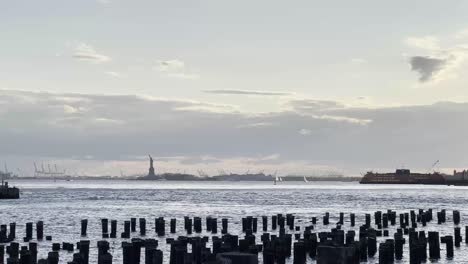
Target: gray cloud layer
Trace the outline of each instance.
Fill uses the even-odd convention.
[[[365,168],[392,167],[404,164],[410,167],[426,167],[439,158],[446,167],[466,166],[468,162],[465,154],[468,144],[465,139],[468,132],[468,103],[440,103],[424,106],[413,106],[373,109],[361,108],[349,108],[338,102],[314,100],[297,100],[289,102],[290,110],[272,113],[254,115],[231,111],[223,106],[192,101],[160,99],[132,96],[113,96],[78,94],[58,94],[0,90],[0,156],[14,155],[23,156],[85,157],[90,155],[99,160],[118,159],[151,153],[157,156],[216,157],[210,160],[238,157],[256,157],[277,154],[279,158],[273,162],[303,160],[340,167]],[[195,158],[189,162],[197,163]]]

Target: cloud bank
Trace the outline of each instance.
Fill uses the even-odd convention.
[[[468,164],[466,153],[468,143],[465,139],[468,132],[468,103],[443,102],[424,106],[408,106],[385,108],[365,108],[349,107],[340,102],[309,99],[290,100],[286,110],[260,114],[245,113],[230,106],[187,100],[125,95],[116,96],[81,94],[64,94],[7,90],[0,90],[0,143],[0,158],[6,160],[10,157],[51,157],[64,160],[85,160],[92,163],[95,168],[100,168],[97,164],[115,160],[129,163],[141,162],[142,171],[146,171],[146,159],[136,158],[150,153],[156,157],[184,157],[182,161],[171,161],[171,168],[184,168],[195,173],[199,167],[208,168],[240,169],[247,167],[254,169],[266,168],[283,172],[309,171],[316,167],[337,168],[354,173],[374,168],[393,168],[403,165],[413,168],[425,168],[438,158],[447,167],[462,167]],[[264,159],[273,155],[276,159],[269,159],[266,166]]]

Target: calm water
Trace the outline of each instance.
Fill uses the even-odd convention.
[[[239,230],[241,217],[248,215],[256,216],[291,213],[295,214],[299,225],[305,226],[312,216],[320,217],[324,212],[331,212],[331,223],[335,223],[339,212],[356,213],[357,226],[364,222],[364,214],[387,209],[407,212],[412,209],[447,209],[448,223],[442,226],[432,223],[425,230],[441,230],[443,235],[453,234],[453,227],[451,219],[451,210],[461,210],[463,227],[467,222],[468,214],[468,187],[398,185],[361,185],[353,183],[321,182],[317,183],[291,182],[282,182],[275,186],[269,182],[152,182],[108,180],[51,181],[47,180],[19,180],[9,182],[21,188],[21,200],[0,200],[0,223],[5,224],[12,222],[17,222],[17,237],[24,237],[25,222],[45,221],[45,234],[53,236],[54,242],[77,242],[80,238],[80,219],[88,219],[88,239],[92,240],[91,257],[96,257],[96,241],[101,237],[100,218],[118,219],[118,235],[123,229],[123,221],[135,217],[143,217],[147,219],[147,237],[157,238],[154,234],[154,217],[165,216],[167,225],[170,218],[177,218],[178,231],[183,231],[183,216],[212,216],[229,218],[229,233],[239,234]],[[455,260],[445,261],[445,252],[441,253],[442,259],[437,263],[468,263],[468,249],[463,242],[461,248],[455,250]],[[121,263],[120,239],[113,239],[111,243],[115,263]],[[51,242],[40,242],[39,257],[44,256],[51,247]],[[60,251],[61,264],[71,260],[72,254]],[[169,249],[164,240],[160,239],[160,249]],[[318,225],[318,231],[331,228]],[[409,257],[406,249],[404,257]],[[399,263],[408,263],[406,259]],[[345,224],[346,230],[350,224]],[[464,237],[464,227],[461,233]]]

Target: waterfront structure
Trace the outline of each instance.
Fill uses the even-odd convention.
[[[8,184],[8,182],[5,182],[2,178],[2,182],[0,188],[0,199],[19,199],[19,189],[15,187],[10,187]]]

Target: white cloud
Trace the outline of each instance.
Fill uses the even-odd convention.
[[[181,79],[190,79],[192,80],[200,78],[201,77],[197,74],[178,73],[168,73],[167,75],[170,77]]]
[[[367,63],[367,60],[366,60],[362,58],[353,58],[352,60],[351,58],[351,63],[356,64],[363,64]]]
[[[301,135],[306,136],[311,135],[312,131],[310,129],[306,129],[302,128],[303,129],[300,129],[298,133]]]
[[[163,72],[177,72],[184,71],[185,69],[185,64],[183,61],[176,59],[172,59],[174,60],[170,60],[158,61],[158,69]]]
[[[455,38],[459,40],[463,39],[468,38],[468,29],[463,29],[465,30],[462,30],[456,33]]]
[[[111,3],[111,0],[98,0],[96,1],[100,4],[107,5]]]
[[[79,112],[80,111],[76,108],[72,106],[68,105],[64,105],[63,108],[65,113],[68,114],[74,114]]]
[[[120,78],[123,76],[119,73],[114,71],[108,71],[104,73],[107,74],[109,76],[116,78]]]
[[[81,61],[85,61],[98,64],[108,62],[112,59],[111,58],[105,55],[101,54],[98,53],[93,47],[89,45],[84,43],[80,43],[75,49],[73,56],[76,59]]]
[[[405,43],[410,46],[417,48],[428,50],[435,50],[439,49],[439,39],[433,36],[426,36],[424,37],[410,37],[405,40]]]
[[[251,123],[243,125],[240,125],[239,128],[255,128],[270,127],[275,126],[275,124],[268,122],[259,122],[255,123]]]
[[[157,65],[156,69],[167,76],[173,78],[192,80],[200,78],[199,74],[188,72],[185,65],[185,62],[182,61],[177,59],[173,59],[171,60],[163,60],[157,61]]]

